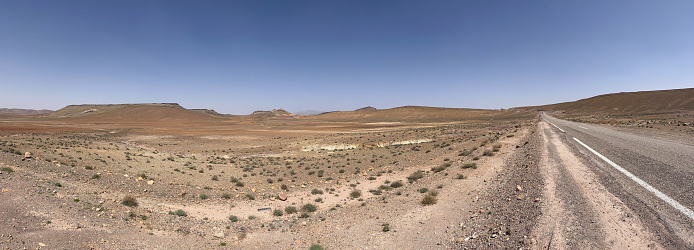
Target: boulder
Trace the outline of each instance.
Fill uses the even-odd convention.
[[[286,194],[281,193],[279,194],[278,195],[279,200],[284,201],[288,200],[286,199],[288,198]]]

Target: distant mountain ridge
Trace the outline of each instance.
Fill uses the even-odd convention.
[[[44,115],[53,112],[52,110],[48,110],[44,109],[40,110],[28,109],[6,108],[0,108],[0,115]]]

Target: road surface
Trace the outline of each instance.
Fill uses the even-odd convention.
[[[637,134],[619,131],[603,126],[571,122],[555,118],[543,113],[538,132],[544,141],[543,156],[541,166],[545,182],[543,215],[536,234],[540,248],[645,248],[694,249],[694,161],[694,146],[683,142],[671,141],[645,134]]]

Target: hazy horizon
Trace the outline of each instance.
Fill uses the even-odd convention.
[[[297,1],[230,2],[140,1],[98,2],[71,1],[6,1],[0,3],[0,70],[0,107],[56,110],[70,104],[177,103],[188,109],[211,109],[228,114],[249,114],[254,111],[282,108],[291,112],[353,110],[367,106],[383,109],[409,105],[439,107],[497,109],[568,102],[610,93],[690,88],[694,79],[694,40],[693,1],[660,2],[638,1],[531,2],[527,3],[502,1],[378,2],[357,1],[339,2]]]

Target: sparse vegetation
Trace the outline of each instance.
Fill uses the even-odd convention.
[[[306,204],[301,207],[301,211],[304,212],[315,212],[317,209],[318,208],[314,205],[309,203],[307,204]]]
[[[238,217],[234,215],[230,215],[232,216],[229,216],[229,220],[232,222],[236,222],[238,221]]]
[[[427,206],[427,205],[431,205],[436,204],[437,200],[437,198],[435,196],[428,194],[426,195],[425,195],[421,202],[421,204]]]
[[[391,183],[390,182],[390,187],[393,188],[398,188],[403,186],[403,182],[399,180]]]
[[[356,189],[350,192],[350,197],[355,198],[355,199],[361,197],[362,193],[361,194],[361,190]]]
[[[289,206],[285,207],[285,212],[288,214],[292,214],[297,213],[297,208],[293,206]]]
[[[413,173],[409,176],[406,178],[410,181],[408,182],[413,182],[424,177],[424,173],[420,170],[417,171]]]
[[[121,203],[126,206],[133,207],[138,206],[138,202],[137,202],[136,198],[133,197],[129,195],[123,198]]]

